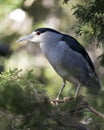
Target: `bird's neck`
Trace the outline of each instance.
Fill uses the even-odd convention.
[[[40,47],[42,51],[45,55],[51,51],[52,51],[56,48],[57,44],[57,42],[53,40],[52,39],[50,43],[50,41],[45,42],[41,42],[40,45]]]
[[[57,45],[58,45],[60,40],[61,40],[62,36],[60,35],[55,35],[57,36],[52,37],[54,36],[49,36],[48,38],[44,38],[42,42],[40,42],[40,47],[44,54],[45,52],[45,54],[51,51],[54,51],[55,50]]]

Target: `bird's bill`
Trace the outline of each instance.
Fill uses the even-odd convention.
[[[27,35],[23,37],[22,37],[18,40],[15,42],[20,42],[29,40],[30,42],[32,38],[33,40],[34,35],[32,34],[28,34],[30,35]]]

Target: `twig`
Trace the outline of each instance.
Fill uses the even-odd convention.
[[[103,114],[100,112],[94,109],[93,107],[89,106],[88,105],[88,109],[95,114],[103,118],[104,118],[104,114]]]
[[[80,99],[78,107],[82,107],[86,108],[91,112],[95,114],[100,117],[104,118],[104,114],[96,110],[96,109],[89,105],[89,103],[81,99]],[[68,97],[60,100],[49,100],[49,102],[54,103],[52,104],[56,105],[54,104],[59,105],[60,103],[69,102],[73,100],[75,99],[72,97]]]
[[[75,98],[71,97],[66,97],[63,99],[56,100],[56,99],[49,100],[49,102],[53,102],[62,103],[71,101]]]
[[[89,105],[89,103],[82,100],[81,99],[81,103],[78,105],[80,105],[86,108],[91,112],[99,116],[100,117],[104,118],[104,114],[96,110],[96,109]]]
[[[62,113],[58,112],[60,113],[53,112],[51,113],[49,113],[49,117],[53,120],[55,120],[59,125],[60,123],[60,127],[62,128],[66,128],[66,129],[69,128],[74,128],[76,130],[89,130],[87,126],[87,125],[75,120],[75,119],[72,118],[68,112],[60,112]],[[63,129],[61,129],[63,130],[65,130]]]

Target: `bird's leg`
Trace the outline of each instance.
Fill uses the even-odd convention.
[[[59,100],[59,98],[66,84],[66,80],[63,79],[62,87],[61,88],[56,98],[56,100]]]
[[[78,95],[81,85],[80,82],[77,86],[77,88],[74,95],[74,99],[76,99]]]

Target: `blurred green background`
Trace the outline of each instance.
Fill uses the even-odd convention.
[[[40,27],[46,27],[53,28],[60,31],[64,32],[74,37],[85,47],[89,54],[95,66],[98,75],[101,82],[102,88],[98,96],[93,96],[87,92],[86,88],[82,88],[80,92],[82,96],[92,104],[99,110],[104,113],[104,55],[104,1],[102,0],[65,0],[8,0],[0,0],[0,72],[8,70],[11,68],[15,68],[22,69],[23,74],[26,70],[33,69],[38,81],[43,84],[48,96],[51,98],[55,98],[57,94],[62,83],[62,80],[55,72],[41,52],[39,45],[32,43],[24,42],[26,43],[16,43],[16,40],[25,35]],[[75,90],[75,88],[71,83],[67,83],[67,85],[63,92],[63,96],[72,96]]]
[[[76,38],[87,50],[91,58],[95,65],[98,74],[100,79],[103,87],[103,83],[104,67],[103,69],[104,61],[103,41],[104,39],[103,34],[104,24],[104,14],[103,12],[104,2],[101,0],[98,2],[95,0],[90,1],[76,0],[65,1],[61,0],[21,0],[17,1],[11,0],[5,0],[7,1],[0,0],[0,41],[0,71],[8,70],[10,68],[16,67],[24,71],[28,69],[33,69],[41,83],[44,84],[50,97],[55,97],[61,85],[62,80],[55,72],[41,52],[39,45],[32,43],[15,43],[19,38],[31,32],[35,29],[41,27],[47,27],[55,29],[69,34]],[[73,87],[71,88],[72,84],[68,83],[64,91],[65,95],[73,94]],[[63,2],[67,2],[64,5]]]

